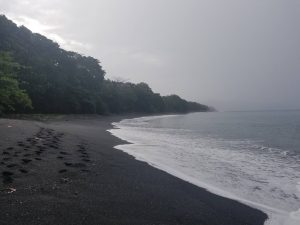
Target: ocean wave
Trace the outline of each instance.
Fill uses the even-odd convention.
[[[152,117],[150,118],[139,118],[131,120],[127,120],[114,124],[117,129],[110,130],[111,133],[134,144],[117,146],[117,148],[130,154],[138,159],[146,162],[173,175],[199,186],[205,188],[214,193],[237,200],[244,203],[261,209],[268,213],[270,218],[266,224],[279,225],[290,225],[299,224],[299,212],[300,204],[299,199],[300,195],[299,188],[300,181],[298,175],[300,171],[299,160],[299,155],[293,154],[288,150],[284,150],[277,148],[266,146],[260,141],[248,139],[229,139],[208,135],[201,135],[188,129],[173,129],[153,126],[152,122],[163,117]]]

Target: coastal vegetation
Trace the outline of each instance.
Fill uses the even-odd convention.
[[[23,25],[19,27],[14,23],[2,15],[0,21],[0,113],[52,113],[75,114],[114,114],[135,112],[146,113],[182,113],[200,111],[209,111],[210,107],[194,102],[190,102],[183,99],[176,95],[164,96],[153,92],[149,86],[145,83],[140,83],[136,84],[128,82],[122,82],[105,79],[105,73],[98,59],[62,49],[58,44],[37,33],[33,33]]]
[[[1,52],[0,53],[0,108],[0,112],[8,112],[6,113],[17,111],[21,111],[25,109],[32,109],[32,104],[30,99],[28,95],[25,90],[20,89],[17,79],[16,71],[20,70],[20,65],[14,62],[9,54]]]

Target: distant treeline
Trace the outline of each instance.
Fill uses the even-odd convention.
[[[135,112],[148,113],[180,113],[202,111],[209,111],[210,107],[194,102],[189,102],[176,95],[164,96],[153,92],[149,86],[145,83],[134,84],[127,82],[118,82],[104,79],[105,73],[97,59],[91,57],[87,57],[74,52],[61,49],[58,44],[39,34],[33,33],[24,26],[19,27],[4,16],[0,16],[0,113],[59,113],[74,114],[79,113],[96,114],[125,113]]]

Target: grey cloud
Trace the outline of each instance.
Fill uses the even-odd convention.
[[[198,101],[215,106],[220,109],[246,109],[300,108],[300,91],[298,87],[300,82],[300,30],[299,26],[300,16],[300,2],[295,0],[137,0],[88,0],[70,1],[49,0],[6,1],[0,0],[1,12],[20,23],[27,25],[36,26],[37,30],[59,42],[63,47],[99,58],[106,71],[109,78],[120,77],[135,82],[143,81],[149,83],[153,90],[164,94],[177,93],[188,99]]]

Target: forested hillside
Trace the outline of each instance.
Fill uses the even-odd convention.
[[[166,96],[165,97],[153,92],[149,86],[145,83],[134,84],[127,82],[118,82],[104,79],[105,72],[97,59],[81,55],[75,52],[64,50],[56,43],[39,34],[33,33],[24,26],[19,27],[4,16],[0,16],[0,113],[93,113],[102,114],[135,112],[152,113],[182,113],[194,111],[208,111],[210,107],[193,102],[189,102],[176,95]]]

